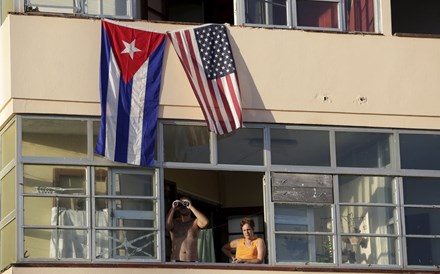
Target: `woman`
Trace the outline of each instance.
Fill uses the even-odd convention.
[[[222,248],[223,253],[230,258],[231,258],[233,263],[250,263],[259,264],[263,263],[265,255],[265,244],[263,239],[254,237],[254,229],[255,225],[253,219],[246,217],[241,220],[240,225],[244,238],[234,240],[229,243],[225,244]],[[234,248],[236,251],[234,256],[231,252]]]

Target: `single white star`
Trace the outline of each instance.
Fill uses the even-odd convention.
[[[129,54],[131,59],[133,60],[134,54],[136,52],[142,51],[141,50],[135,47],[136,39],[135,39],[130,43],[128,43],[124,41],[123,42],[125,46],[125,48],[121,53],[121,54],[125,54],[127,53]]]

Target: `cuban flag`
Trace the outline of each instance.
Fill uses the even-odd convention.
[[[142,30],[116,24],[107,20],[102,21],[100,74],[101,120],[100,130],[95,152],[113,161],[143,166],[153,166],[156,135],[157,115],[158,111],[162,64],[165,42],[165,34]]]

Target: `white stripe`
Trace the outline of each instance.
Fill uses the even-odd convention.
[[[217,115],[212,110],[212,106],[210,111],[209,111],[205,101],[203,98],[202,92],[197,80],[197,75],[194,68],[193,63],[189,57],[191,57],[188,48],[188,44],[183,31],[179,32],[182,36],[182,41],[186,56],[188,60],[189,68],[189,75],[194,86],[196,90],[195,90],[204,110],[207,117],[210,128],[214,129],[218,128],[213,125],[214,120],[209,112],[213,112],[213,115]],[[180,50],[179,44],[176,38],[175,32],[171,33],[172,39],[176,52],[181,60],[183,60],[182,55],[183,54]],[[203,75],[203,68],[201,72],[200,71],[202,82],[205,78]],[[193,47],[198,45],[193,38]],[[193,55],[197,56],[199,55],[196,51]],[[193,36],[193,32],[190,32],[192,38]],[[207,97],[211,97],[208,94]]]
[[[192,42],[194,50],[194,54],[196,58],[197,62],[198,69],[201,76],[202,81],[204,90],[209,92],[206,92],[206,97],[208,101],[209,102],[206,102],[211,110],[213,117],[211,118],[215,123],[219,134],[223,134],[223,132],[220,122],[219,124],[219,119],[215,110],[215,105],[212,99],[208,85],[206,76],[205,75],[203,65],[200,56],[197,42],[195,38],[195,33],[190,31],[190,35]],[[200,101],[204,102],[203,97],[200,97]],[[195,75],[193,69],[192,67],[192,74]],[[200,94],[198,95],[201,96]]]
[[[229,105],[236,125],[239,127],[241,126],[241,123],[238,117],[235,107],[233,99],[235,97],[241,109],[240,103],[240,99],[237,93],[235,93],[239,90],[236,88],[236,81],[235,74],[229,74],[228,76],[224,77],[221,78],[222,83],[225,88],[225,95],[227,99]],[[227,81],[227,77],[229,77],[233,86],[233,91],[230,90]]]
[[[214,89],[215,97],[216,95],[218,105],[225,125],[226,127],[226,132],[231,132],[232,130],[231,124],[226,110],[225,109],[225,105],[220,94],[221,92],[218,87],[217,82],[216,84],[216,79],[212,80],[210,80]],[[222,133],[224,132],[220,133],[218,134],[224,134]]]
[[[112,50],[110,50],[109,73],[107,97],[106,108],[106,126],[105,157],[114,161],[115,151],[117,118],[118,118],[117,114],[119,97],[119,87],[120,71],[117,64],[114,56]]]
[[[148,69],[149,59],[148,59],[138,70],[133,77],[132,93],[130,115],[129,132],[128,146],[127,151],[127,163],[138,165],[140,165],[141,155],[142,137],[143,121],[146,86],[147,81],[146,77]]]

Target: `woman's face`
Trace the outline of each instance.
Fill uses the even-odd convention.
[[[242,228],[242,232],[244,237],[248,239],[253,239],[254,231],[252,227],[248,224],[244,224]]]

